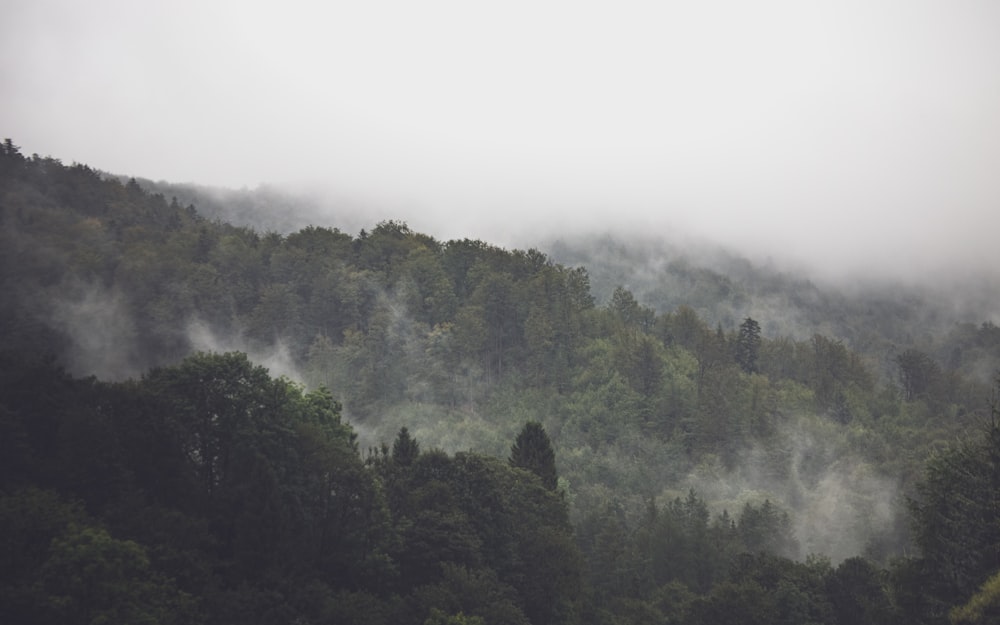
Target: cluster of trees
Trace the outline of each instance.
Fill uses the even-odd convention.
[[[156,622],[161,623],[543,623],[847,623],[987,622],[999,612],[1000,520],[1000,412],[994,407],[992,420],[980,437],[941,452],[928,465],[911,505],[919,557],[898,559],[885,569],[861,556],[833,564],[816,555],[797,562],[798,547],[788,512],[771,502],[747,503],[737,515],[713,514],[695,491],[662,504],[650,499],[637,517],[612,504],[586,512],[574,528],[570,521],[566,491],[559,488],[555,454],[545,428],[535,421],[524,424],[505,459],[469,452],[427,450],[403,427],[391,443],[360,453],[352,427],[341,420],[338,404],[325,389],[309,391],[250,362],[243,353],[197,354],[172,367],[154,369],[140,379],[117,383],[72,378],[51,363],[0,362],[0,528],[6,556],[0,575],[0,621],[24,623]]]
[[[950,551],[965,519],[994,513],[942,497],[989,462],[947,470],[927,461],[942,444],[990,419],[983,365],[1000,357],[1000,333],[992,323],[963,323],[929,340],[899,341],[899,331],[870,342],[784,327],[783,320],[735,314],[739,290],[713,272],[674,262],[667,274],[705,288],[685,303],[653,309],[620,285],[595,298],[589,271],[560,265],[538,250],[508,250],[470,239],[442,242],[390,220],[352,236],[334,228],[308,227],[284,235],[208,220],[194,207],[82,166],[23,154],[9,140],[0,147],[0,286],[11,296],[0,301],[5,383],[0,422],[5,469],[3,523],[26,544],[3,582],[13,606],[47,606],[47,618],[113,618],[83,603],[148,606],[181,619],[336,622],[709,622],[742,608],[762,622],[884,622],[884,617],[942,619],[948,608],[983,595],[992,564],[969,566],[969,553],[991,553],[986,529],[958,534],[964,552]],[[803,533],[803,502],[847,466],[855,517],[823,532],[861,532],[857,553],[807,558],[818,540]],[[284,350],[303,385],[272,378],[241,356],[200,355],[177,364],[205,343],[205,334],[258,355]],[[71,585],[65,577],[92,556],[106,559],[107,591]],[[912,510],[864,484],[888,479],[919,502]],[[77,375],[95,373],[120,383],[74,378],[39,360],[47,355]],[[912,537],[924,556],[908,559],[907,513],[918,522]],[[820,309],[825,297],[807,284],[799,296]],[[881,523],[870,511],[893,505],[896,521]],[[749,480],[737,495],[710,485]],[[112,600],[78,598],[91,593],[125,593]],[[989,445],[970,445],[963,454],[978,458]],[[933,581],[936,595],[913,590]]]
[[[0,519],[6,553],[0,590],[0,621],[15,623],[175,622],[180,623],[266,623],[285,622],[424,623],[465,614],[496,624],[576,622],[580,565],[564,499],[555,491],[553,451],[543,428],[529,423],[513,446],[509,462],[470,453],[423,452],[404,428],[393,445],[361,457],[351,427],[340,420],[339,406],[325,390],[307,392],[287,379],[275,379],[240,353],[194,355],[176,366],[154,370],[139,380],[115,384],[70,377],[48,364],[3,363]]]
[[[894,375],[893,356],[911,347],[926,352],[947,369],[988,379],[1000,365],[995,349],[980,349],[992,340],[980,333],[982,320],[994,327],[997,320],[995,303],[1000,296],[1000,289],[991,268],[971,269],[968,274],[951,276],[947,281],[925,276],[909,286],[890,280],[835,280],[828,278],[816,283],[802,271],[785,271],[770,261],[758,265],[728,250],[707,245],[684,244],[658,234],[634,235],[611,235],[568,238],[556,234],[546,248],[557,262],[587,267],[596,298],[605,301],[619,284],[628,284],[637,298],[663,312],[688,305],[711,325],[736,326],[747,316],[760,320],[765,336],[785,335],[804,340],[817,333],[838,338],[880,362],[873,363],[881,374]]]

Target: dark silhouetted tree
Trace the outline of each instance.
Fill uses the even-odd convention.
[[[745,373],[755,373],[757,370],[757,362],[759,355],[759,351],[761,344],[761,329],[759,323],[748,316],[740,326],[739,332],[735,346],[735,359]]]
[[[555,466],[555,457],[551,442],[543,426],[539,422],[530,421],[525,424],[511,448],[511,455],[509,461],[512,466],[529,470],[539,476],[544,486],[551,490],[555,490],[557,486],[557,474]]]
[[[418,442],[409,434],[407,427],[402,427],[399,432],[392,448],[392,459],[397,464],[405,466],[413,463],[419,455],[420,451]]]
[[[1000,568],[1000,486],[1000,406],[994,403],[989,425],[978,439],[961,443],[935,456],[928,462],[923,481],[917,485],[917,498],[909,503],[914,520],[915,542],[922,552],[924,570],[930,573],[930,583],[924,583],[925,593],[938,600],[938,608],[943,611],[947,606],[968,600],[986,580]]]

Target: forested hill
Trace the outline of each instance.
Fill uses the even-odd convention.
[[[895,375],[893,358],[910,347],[927,352],[940,362],[962,370],[964,374],[988,379],[1000,366],[995,352],[976,350],[973,335],[1000,322],[1000,280],[994,267],[979,268],[964,275],[936,276],[911,276],[907,281],[876,277],[876,272],[850,281],[826,276],[810,277],[805,268],[781,268],[772,259],[759,265],[730,250],[704,242],[666,238],[649,233],[627,236],[610,234],[552,238],[544,247],[557,262],[587,267],[594,293],[598,301],[608,301],[615,288],[626,284],[638,300],[662,313],[688,305],[708,323],[732,329],[748,316],[761,320],[762,333],[770,337],[785,336],[806,339],[817,333],[834,337],[878,362],[884,375]]]
[[[209,219],[190,202],[51,158],[25,157],[9,139],[0,150],[0,455],[0,524],[8,555],[0,572],[0,622],[424,623],[822,623],[945,622],[950,608],[971,602],[955,619],[988,618],[997,595],[1000,552],[997,412],[990,403],[990,369],[1000,353],[1000,330],[986,318],[906,328],[907,320],[925,319],[907,300],[839,324],[791,325],[779,302],[801,290],[802,310],[820,314],[832,299],[810,283],[782,281],[770,290],[710,267],[668,263],[633,291],[608,279],[622,268],[581,258],[591,269],[559,264],[541,250],[507,250],[480,240],[439,241],[392,220],[354,234],[316,225],[281,234]],[[838,331],[865,328],[873,318],[888,324],[872,341]],[[860,308],[854,301],[834,307],[842,316]]]
[[[883,376],[896,376],[895,357],[913,347],[966,374],[988,381],[1000,366],[995,350],[979,350],[981,324],[1000,324],[1000,278],[993,267],[950,276],[912,276],[906,281],[864,275],[852,281],[813,276],[802,266],[781,267],[772,260],[759,264],[732,250],[670,232],[628,233],[627,224],[609,224],[605,233],[554,232],[537,234],[533,243],[557,263],[587,269],[595,302],[606,305],[616,288],[624,285],[640,302],[662,315],[683,306],[691,307],[708,325],[734,329],[748,316],[760,320],[763,336],[808,339],[817,333],[842,340],[850,348],[862,352]],[[139,179],[142,188],[196,207],[199,214],[211,220],[287,235],[309,226],[335,226],[347,233],[372,226],[359,202],[265,185],[252,189],[235,190]],[[130,178],[118,176],[124,185]]]

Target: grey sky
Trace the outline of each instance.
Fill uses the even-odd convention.
[[[382,208],[372,219],[395,217],[441,237],[472,236],[502,242],[555,228],[578,230],[616,225],[646,231],[675,229],[772,256],[796,258],[841,271],[951,269],[1000,265],[1000,3],[990,0],[610,2],[422,1],[280,2],[0,0],[0,133],[30,151],[137,176],[240,187],[267,182],[317,185]]]

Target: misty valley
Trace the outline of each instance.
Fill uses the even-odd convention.
[[[477,239],[438,240],[399,221],[330,215],[275,190],[233,192],[114,176],[49,157],[27,156],[9,139],[0,146],[0,536],[0,623],[148,623],[490,625],[993,623],[1000,617],[1000,294],[996,279],[919,283],[822,281],[727,251],[680,245],[669,237],[554,233],[542,248],[509,249]]]

